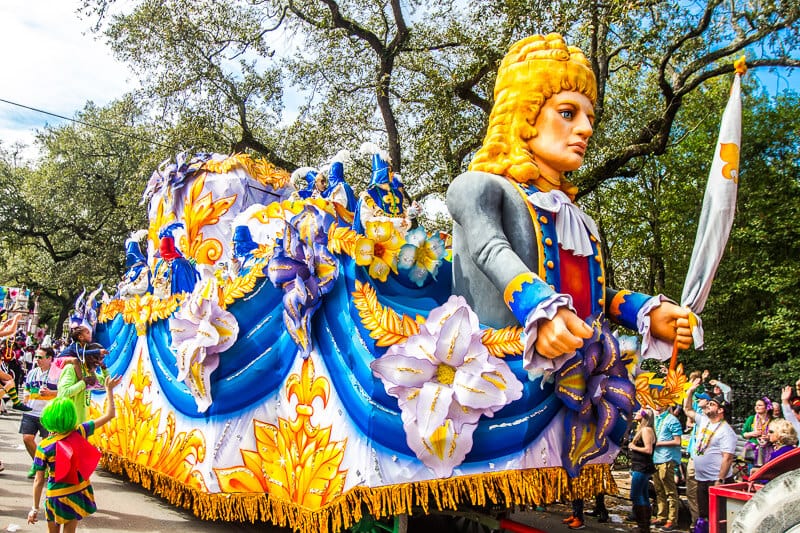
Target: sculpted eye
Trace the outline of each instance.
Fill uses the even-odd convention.
[[[574,115],[573,111],[569,110],[560,110],[559,113],[563,118],[568,120],[573,119]]]

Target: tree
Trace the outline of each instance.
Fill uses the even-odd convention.
[[[106,34],[113,51],[123,60],[131,65],[143,81],[144,90],[137,96],[153,101],[166,127],[186,123],[179,130],[183,137],[170,143],[204,150],[257,152],[280,166],[291,169],[295,166],[276,147],[276,137],[268,133],[280,120],[282,91],[279,69],[272,62],[273,51],[268,47],[266,40],[272,25],[280,24],[281,14],[250,2],[180,1],[145,0],[139,3],[133,13],[116,15]]]
[[[768,368],[796,357],[796,347],[800,339],[800,314],[793,303],[800,295],[800,271],[795,260],[799,253],[797,224],[799,175],[798,95],[790,92],[772,100],[751,80],[745,86],[741,165],[737,213],[731,235],[702,317],[706,334],[706,348],[703,352],[689,351],[680,357],[690,368],[710,368],[715,375],[728,376],[734,368],[751,370]],[[650,158],[634,177],[609,180],[597,192],[584,198],[603,231],[608,267],[607,279],[610,284],[650,293],[661,292],[677,298],[681,293],[693,245],[705,185],[729,83],[723,79],[689,98],[676,118],[676,130],[682,133],[682,141],[657,158]]]
[[[394,168],[411,177],[407,184],[417,196],[443,192],[453,175],[463,170],[482,137],[492,99],[492,87],[498,62],[513,41],[532,32],[558,31],[588,53],[598,80],[597,129],[587,166],[574,178],[585,195],[612,178],[635,175],[644,157],[663,154],[676,137],[672,127],[685,99],[708,81],[732,71],[732,56],[747,51],[751,68],[798,66],[798,5],[793,1],[735,4],[720,0],[601,3],[590,1],[550,3],[508,0],[472,3],[363,0],[288,0],[167,3],[140,0],[131,10],[110,20],[105,32],[122,59],[132,62],[145,80],[149,95],[173,107],[177,102],[197,115],[218,117],[209,121],[219,139],[235,140],[231,145],[251,149],[292,170],[295,162],[316,165],[340,148],[358,146],[352,141],[379,140],[388,143]],[[307,99],[295,121],[279,116],[280,79],[291,80]],[[85,11],[101,22],[113,0],[85,0]],[[285,60],[276,67],[275,49]],[[278,31],[269,48],[269,32]]]
[[[708,352],[730,366],[732,360],[736,366],[750,370],[767,368],[777,363],[797,358],[797,347],[800,343],[800,311],[795,303],[800,296],[800,269],[797,264],[800,248],[800,229],[797,222],[797,214],[800,210],[800,165],[798,133],[800,94],[787,92],[772,102],[762,94],[753,97],[754,102],[745,109],[740,188],[738,207],[727,255],[721,265],[707,307],[705,321],[715,334],[709,338]]]
[[[129,98],[100,109],[89,103],[77,118],[85,123],[101,125],[101,129],[79,124],[47,128],[37,138],[42,151],[41,160],[37,167],[15,166],[5,157],[0,163],[0,186],[5,194],[0,201],[0,234],[4,250],[3,282],[23,284],[41,294],[45,322],[49,313],[57,315],[57,334],[79,292],[85,288],[92,289],[102,283],[112,292],[123,268],[123,243],[130,230],[146,226],[146,213],[138,204],[148,176],[157,163],[152,158],[152,147],[145,139],[150,129],[145,123],[140,109]]]

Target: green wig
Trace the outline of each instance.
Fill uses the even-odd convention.
[[[78,423],[76,410],[73,401],[67,398],[61,397],[57,397],[49,402],[42,412],[40,419],[43,426],[49,431],[55,433],[67,433],[72,431],[76,428]]]

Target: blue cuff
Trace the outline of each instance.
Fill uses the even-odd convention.
[[[505,287],[504,294],[504,301],[513,313],[521,325],[525,326],[528,315],[534,310],[545,300],[555,294],[555,291],[545,282],[531,272],[525,272],[517,276]]]
[[[609,316],[612,321],[634,331],[638,331],[637,318],[639,311],[651,297],[644,294],[624,290],[620,290],[614,294],[610,302],[608,309]]]

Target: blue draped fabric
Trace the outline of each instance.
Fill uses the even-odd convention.
[[[282,294],[262,277],[252,293],[230,306],[229,311],[236,316],[240,326],[239,337],[232,347],[220,355],[220,363],[212,376],[211,389],[214,402],[205,413],[199,413],[195,401],[186,385],[177,379],[178,371],[174,355],[170,347],[171,339],[168,320],[157,322],[148,329],[147,342],[156,377],[163,392],[176,410],[190,417],[211,417],[231,414],[251,407],[278,389],[288,374],[297,352],[297,347],[283,326],[282,311]]]
[[[427,316],[430,310],[441,305],[450,295],[450,263],[444,263],[437,281],[429,280],[425,287],[408,286],[400,280],[391,278],[384,283],[374,281],[350,257],[340,257],[340,276],[312,319],[311,335],[314,345],[321,355],[338,396],[351,420],[376,445],[410,457],[414,455],[407,445],[397,400],[387,394],[381,381],[372,374],[369,363],[386,352],[386,348],[377,347],[362,323],[351,297],[357,280],[373,285],[381,303],[409,316]],[[252,293],[228,306],[240,325],[239,337],[231,348],[221,354],[219,366],[212,375],[212,406],[204,413],[198,412],[195,401],[185,384],[177,379],[177,366],[170,346],[171,338],[168,319],[150,325],[145,339],[159,387],[175,410],[192,418],[226,417],[249,408],[277,392],[285,380],[295,360],[301,356],[285,327],[281,291],[262,277]],[[507,363],[524,386],[523,397],[497,412],[494,418],[482,418],[474,435],[474,445],[465,462],[487,460],[518,452],[536,439],[562,407],[562,403],[553,393],[553,385],[529,380],[520,356],[506,358]],[[107,359],[111,373],[121,373],[131,363],[136,337],[134,325],[125,324],[119,315],[112,321],[100,326],[97,338],[111,349]]]
[[[137,337],[135,325],[125,323],[121,314],[118,314],[110,323],[102,325],[104,327],[98,327],[95,336],[98,342],[107,349],[109,353],[103,358],[110,375],[123,374],[130,365],[134,354]]]

